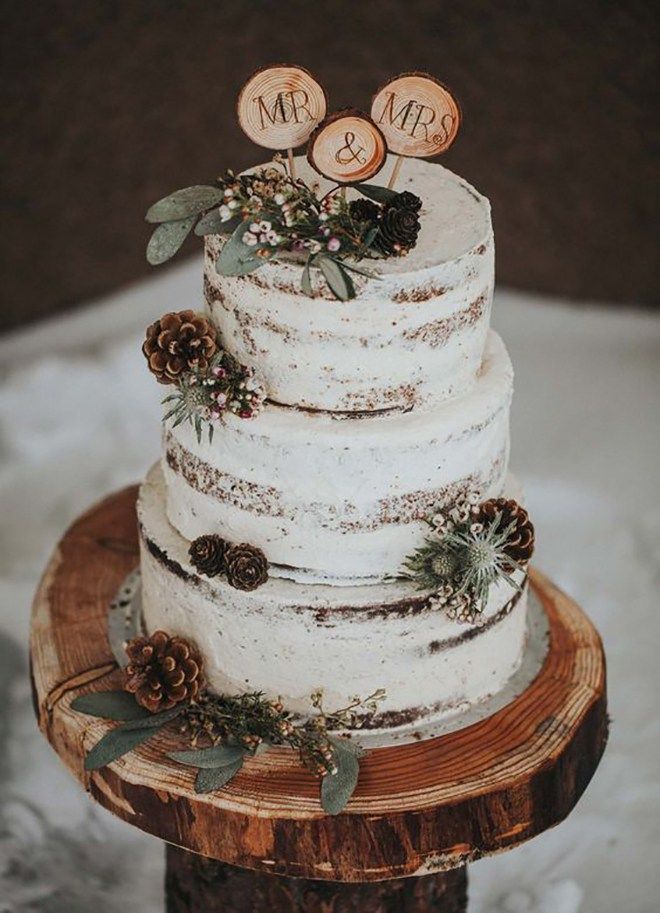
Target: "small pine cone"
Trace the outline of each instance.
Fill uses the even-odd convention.
[[[481,505],[477,521],[488,525],[492,524],[498,514],[502,514],[498,530],[504,530],[515,521],[515,526],[502,550],[517,563],[527,563],[533,554],[535,538],[534,528],[526,510],[513,499],[498,498],[488,500]]]
[[[170,636],[162,631],[158,631],[149,637],[143,636],[135,638],[127,644],[126,649],[129,661],[124,671],[124,688],[134,694],[137,702],[153,713],[169,709],[182,702],[196,700],[203,685],[202,660],[196,649],[183,638]]]
[[[227,548],[226,541],[216,534],[198,536],[191,544],[189,551],[189,556],[192,564],[199,572],[209,577],[213,577],[224,572],[225,568],[225,555]]]
[[[349,203],[349,213],[352,219],[358,222],[372,223],[376,223],[379,217],[382,208],[374,202],[368,199],[361,197]]]
[[[180,312],[166,314],[148,328],[142,350],[148,362],[149,368],[161,384],[177,383],[181,375],[194,369],[207,370],[211,359],[217,350],[217,336],[215,328],[207,318],[189,309]]]
[[[228,583],[235,588],[247,591],[255,590],[268,580],[268,563],[264,554],[259,548],[243,543],[243,544],[227,547],[225,554],[225,566]]]
[[[402,191],[404,192],[398,193],[392,204],[399,209],[407,209],[416,213],[420,211],[422,204],[421,198],[408,191]]]
[[[445,611],[448,617],[461,623],[474,624],[480,620],[481,613],[476,606],[473,600],[469,594],[464,593],[459,595],[454,595],[450,597],[445,606]]]
[[[373,247],[385,256],[393,256],[405,254],[415,246],[420,228],[420,222],[417,212],[409,208],[399,208],[395,202],[385,207],[381,215],[379,223],[379,230],[373,243]]]

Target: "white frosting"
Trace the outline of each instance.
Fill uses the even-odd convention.
[[[512,368],[502,341],[491,332],[478,380],[469,393],[425,410],[349,419],[270,406],[252,421],[228,415],[209,444],[205,435],[199,443],[190,424],[166,429],[163,465],[167,487],[167,514],[174,527],[188,540],[215,531],[235,542],[245,541],[262,548],[271,563],[288,566],[279,572],[294,577],[300,568],[309,579],[334,581],[395,576],[406,556],[423,541],[424,519],[437,506],[455,499],[458,487],[468,485],[488,497],[500,495],[507,470],[509,439],[509,406],[512,389]]]
[[[240,360],[255,367],[274,402],[318,409],[356,411],[430,405],[469,389],[477,376],[489,323],[494,277],[494,253],[489,202],[472,187],[444,167],[419,160],[408,160],[397,189],[410,191],[422,198],[421,229],[416,247],[405,257],[367,261],[360,264],[381,275],[379,280],[354,276],[359,297],[345,302],[335,300],[321,279],[315,279],[316,293],[312,300],[300,290],[301,264],[284,261],[268,264],[247,277],[224,277],[217,274],[214,265],[223,242],[218,235],[206,239],[205,280],[207,306],[227,348]],[[319,180],[302,158],[297,160],[300,177]]]
[[[160,628],[195,640],[204,657],[207,678],[212,689],[228,694],[260,689],[269,698],[281,697],[290,710],[303,714],[310,711],[309,695],[321,687],[329,711],[347,705],[355,694],[364,697],[383,687],[388,695],[379,707],[384,727],[433,721],[461,711],[499,691],[520,664],[525,639],[526,593],[507,615],[502,610],[516,593],[505,583],[493,588],[485,615],[486,625],[478,630],[451,620],[439,611],[420,607],[421,597],[412,584],[402,581],[359,587],[344,587],[304,584],[273,578],[252,593],[233,589],[223,579],[199,577],[188,559],[189,544],[169,525],[164,508],[164,486],[161,470],[153,469],[141,489],[138,510],[142,534],[142,594],[145,623],[149,632]]]

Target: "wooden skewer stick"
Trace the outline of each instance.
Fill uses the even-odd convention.
[[[398,155],[391,174],[390,179],[387,185],[388,189],[393,189],[399,175],[404,158],[402,155]]]
[[[296,178],[295,162],[294,159],[293,148],[288,148],[287,153],[289,168],[290,178],[295,181]]]

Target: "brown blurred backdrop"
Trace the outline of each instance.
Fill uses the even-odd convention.
[[[349,104],[368,109],[371,92],[387,78],[403,70],[426,69],[453,87],[463,106],[464,128],[443,163],[462,174],[492,199],[497,240],[499,283],[584,299],[657,304],[659,286],[654,228],[657,207],[653,155],[658,142],[653,97],[657,73],[657,28],[651,2],[461,0],[453,3],[424,0],[242,2],[238,0],[123,0],[7,2],[2,2],[2,130],[3,329],[82,303],[149,273],[143,253],[149,232],[142,218],[148,204],[176,188],[210,179],[226,167],[241,168],[263,156],[240,132],[233,112],[237,90],[253,70],[270,62],[299,62],[312,70],[329,91],[331,109]]]

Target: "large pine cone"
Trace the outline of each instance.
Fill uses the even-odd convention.
[[[198,571],[210,577],[216,576],[225,570],[225,555],[227,548],[227,543],[218,534],[209,534],[197,537],[191,544],[189,551],[191,562]]]
[[[497,515],[501,513],[501,520],[497,530],[504,530],[515,520],[515,525],[504,548],[505,553],[514,560],[520,563],[527,563],[533,554],[535,538],[534,528],[526,510],[513,499],[498,498],[489,500],[480,505],[479,516],[479,521],[488,524],[493,523]]]
[[[169,709],[182,702],[195,700],[203,687],[202,660],[196,649],[183,638],[170,636],[162,631],[157,631],[150,637],[141,636],[130,641],[126,647],[129,662],[124,671],[126,690],[134,694],[137,702],[153,713]]]
[[[167,313],[148,328],[142,350],[148,361],[149,368],[160,383],[169,384],[178,382],[182,374],[196,368],[203,371],[209,367],[209,363],[217,349],[217,335],[214,327],[209,320],[191,310],[185,310],[177,313]]]
[[[268,562],[264,554],[259,548],[244,543],[239,545],[230,546],[225,553],[225,564],[227,581],[232,587],[246,591],[250,591],[256,589],[268,580]]]

